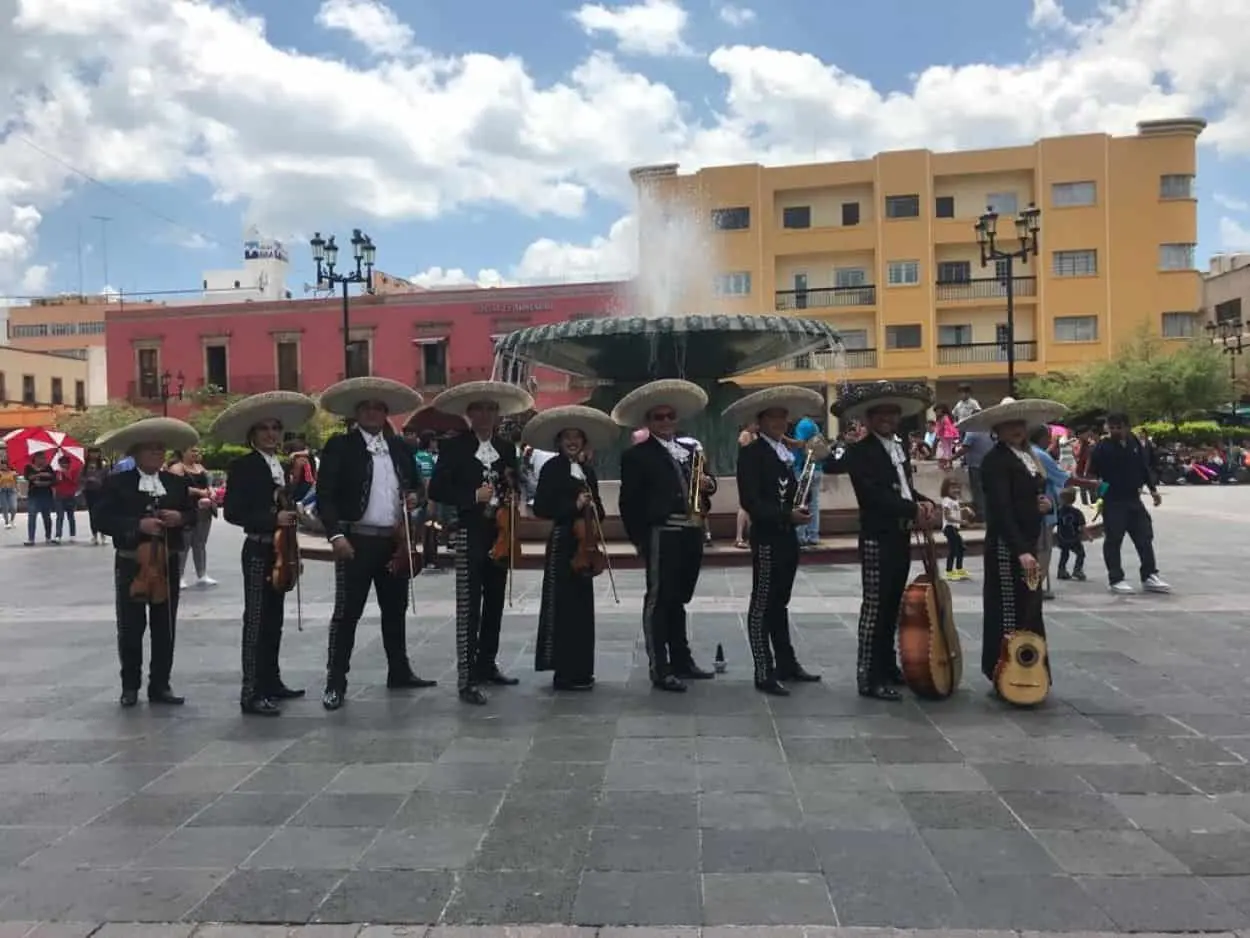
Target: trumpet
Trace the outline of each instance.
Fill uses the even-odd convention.
[[[701,519],[702,480],[705,474],[705,465],[706,461],[703,447],[698,447],[693,454],[689,488],[688,514],[691,519]]]
[[[805,457],[798,480],[795,501],[795,505],[804,509],[808,506],[812,487],[818,464],[827,459],[831,451],[829,443],[818,433],[807,444],[805,448]]]

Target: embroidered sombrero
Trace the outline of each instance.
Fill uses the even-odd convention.
[[[1002,424],[1023,421],[1031,427],[1052,423],[1065,414],[1068,408],[1058,402],[1042,399],[1026,399],[1018,400],[1007,397],[998,404],[982,410],[960,421],[956,427],[962,432],[988,432]]]
[[[904,417],[914,416],[927,410],[933,403],[933,391],[926,382],[879,381],[875,382],[849,385],[840,392],[837,400],[831,409],[832,414],[840,420],[861,420],[871,410],[881,407],[898,407]]]
[[[199,434],[193,427],[181,420],[165,417],[146,418],[102,436],[97,444],[114,451],[128,454],[138,447],[150,444],[160,444],[167,450],[186,450],[196,445],[199,440]]]
[[[620,426],[634,429],[645,423],[649,413],[657,407],[664,405],[671,407],[676,414],[678,424],[701,413],[708,405],[708,397],[705,391],[694,383],[680,379],[661,379],[646,384],[625,395],[612,411],[611,419]]]
[[[785,410],[792,419],[822,414],[825,406],[824,396],[813,390],[797,386],[786,385],[761,390],[744,396],[727,407],[721,415],[726,419],[738,423],[748,423],[756,420],[760,414],[773,409]]]
[[[277,420],[284,430],[294,430],[306,424],[316,412],[317,404],[306,395],[291,391],[272,391],[249,396],[227,407],[214,421],[208,434],[221,442],[245,445],[254,426],[266,420]]]
[[[447,389],[438,395],[431,403],[432,408],[442,413],[457,416],[465,416],[470,406],[476,403],[494,403],[498,408],[500,416],[511,416],[534,409],[533,397],[521,387],[505,382],[481,380],[463,383]]]
[[[522,443],[541,449],[554,449],[556,437],[565,430],[577,430],[581,432],[591,449],[598,450],[608,447],[617,440],[621,431],[608,415],[597,409],[581,405],[568,405],[545,410],[530,418],[522,433]]]
[[[417,391],[397,381],[379,377],[357,377],[341,381],[326,388],[320,396],[319,405],[329,413],[346,418],[355,416],[356,410],[363,403],[377,401],[385,405],[389,414],[398,415],[417,410],[423,404],[423,398]]]

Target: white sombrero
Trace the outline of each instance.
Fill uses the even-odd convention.
[[[838,399],[831,409],[832,414],[840,420],[861,420],[871,410],[886,407],[898,408],[904,418],[925,412],[932,405],[933,392],[926,382],[877,381],[872,383],[849,385],[839,395]]]
[[[1007,397],[998,404],[982,410],[960,421],[956,427],[962,432],[988,432],[1002,424],[1023,421],[1031,427],[1051,423],[1066,413],[1069,408],[1057,402],[1043,399],[1030,399],[1018,400]]]
[[[252,395],[236,402],[225,409],[214,421],[209,432],[209,436],[226,443],[246,445],[253,426],[267,420],[277,420],[284,430],[294,430],[304,425],[316,413],[317,405],[311,398],[297,392],[280,390]]]
[[[752,422],[767,410],[784,410],[792,418],[808,417],[821,414],[825,406],[824,396],[811,389],[788,385],[764,389],[744,396],[733,403],[723,411],[722,417],[737,423]]]
[[[419,408],[423,402],[422,396],[415,390],[397,381],[379,377],[357,377],[341,381],[325,389],[320,396],[320,406],[331,414],[345,418],[354,417],[359,405],[372,401],[377,401],[385,405],[389,414],[396,415],[408,413]]]
[[[677,422],[683,422],[701,413],[708,405],[708,397],[705,391],[694,383],[680,379],[661,379],[644,385],[625,395],[612,411],[611,418],[617,425],[633,429],[645,423],[649,413],[662,404],[671,407],[677,415]]]
[[[591,449],[598,450],[608,447],[619,437],[620,430],[608,415],[597,409],[581,405],[568,405],[545,410],[537,414],[528,421],[522,432],[522,443],[541,449],[554,449],[556,437],[565,430],[576,430],[581,432]]]
[[[522,388],[506,382],[479,380],[456,385],[440,393],[431,403],[432,408],[442,413],[464,417],[472,405],[478,403],[490,403],[497,406],[500,416],[510,416],[532,410],[535,403],[531,395]]]
[[[199,434],[192,426],[180,420],[166,417],[153,417],[143,419],[107,434],[107,439],[101,438],[110,450],[126,453],[132,452],[136,447],[151,444],[160,444],[167,450],[186,450],[196,445],[199,440]]]

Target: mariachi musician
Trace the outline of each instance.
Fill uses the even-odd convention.
[[[590,690],[594,684],[595,617],[593,577],[604,569],[608,562],[601,525],[605,515],[591,454],[615,442],[620,431],[606,413],[587,406],[573,405],[546,410],[533,417],[524,428],[522,442],[533,447],[552,448],[539,473],[533,504],[534,515],[553,522],[546,549],[535,658],[536,671],[553,671],[553,687],[557,690]]]
[[[285,538],[296,538],[295,491],[288,484],[286,472],[278,456],[285,432],[303,427],[316,413],[316,402],[302,394],[290,391],[273,391],[250,396],[231,405],[216,418],[209,434],[223,443],[248,446],[251,452],[232,461],[227,471],[224,520],[243,529],[245,535],[241,551],[244,600],[242,642],[242,676],[240,707],[245,715],[280,716],[280,701],[304,696],[305,690],[288,688],[281,678],[279,660],[287,592],[274,584],[275,565],[295,563],[289,574],[292,582],[300,575],[297,546],[293,554],[283,551]]]
[[[198,442],[198,432],[183,421],[161,416],[141,420],[108,434],[108,447],[133,461],[133,468],[112,474],[105,481],[94,513],[97,528],[112,539],[115,550],[114,581],[122,691],[119,704],[128,708],[137,705],[143,665],[143,638],[145,629],[150,632],[151,656],[147,696],[150,704],[181,706],[186,699],[172,692],[170,681],[174,652],[179,591],[180,556],[187,542],[187,529],[195,525],[198,504],[189,492],[186,479],[163,470],[168,450],[186,450]]]
[[[846,386],[832,409],[839,421],[862,421],[866,426],[866,435],[848,447],[842,461],[851,479],[858,503],[858,542],[863,594],[858,626],[857,687],[860,696],[892,701],[901,700],[902,672],[898,662],[895,645],[901,601],[908,584],[912,530],[918,525],[931,527],[939,516],[934,501],[916,490],[911,462],[897,433],[901,419],[922,415],[932,403],[932,394],[926,382],[880,382]]]
[[[388,666],[387,685],[389,689],[427,688],[437,682],[416,676],[409,661],[406,644],[406,620],[409,585],[407,569],[396,573],[393,565],[397,550],[411,553],[405,543],[412,537],[410,512],[419,506],[420,485],[410,451],[388,422],[390,417],[417,410],[423,401],[417,392],[394,380],[361,376],[338,382],[321,393],[320,407],[351,422],[352,429],[331,438],[323,448],[317,483],[317,506],[335,561],[335,604],[330,623],[326,684],[321,703],[328,710],[337,710],[345,704],[347,680],[357,625],[373,587],[380,611],[382,638]]]
[[[689,643],[686,606],[693,596],[700,574],[704,545],[702,501],[716,492],[717,482],[706,470],[703,452],[676,439],[678,426],[703,412],[709,398],[698,385],[679,379],[662,379],[641,386],[623,397],[610,415],[619,427],[648,430],[647,437],[624,451],[621,458],[619,508],[625,531],[646,565],[646,587],[643,622],[652,686],[667,692],[685,692],[687,680],[711,679],[715,675],[696,666]]]
[[[511,686],[519,682],[501,671],[497,662],[504,605],[510,567],[517,558],[509,557],[513,539],[502,529],[519,519],[519,474],[517,445],[498,434],[500,418],[531,411],[534,399],[524,389],[504,382],[474,380],[445,390],[430,405],[440,412],[464,418],[468,429],[443,444],[429,489],[429,499],[457,511],[458,525],[453,540],[456,577],[456,631],[459,698],[466,703],[483,706],[488,699],[480,685]],[[505,541],[505,557],[491,556],[498,540]]]
[[[752,589],[747,618],[747,632],[754,662],[755,688],[769,695],[788,696],[790,692],[784,682],[819,682],[820,676],[809,672],[798,662],[791,638],[788,608],[800,558],[799,532],[812,522],[808,509],[811,484],[818,484],[815,467],[829,455],[827,446],[813,445],[810,451],[804,450],[796,476],[796,453],[788,447],[784,433],[792,419],[824,411],[824,397],[815,391],[795,386],[780,386],[745,395],[725,410],[723,416],[735,426],[753,424],[759,427],[756,438],[738,451],[737,478],[740,506],[748,513],[753,568]]]
[[[1037,554],[1045,516],[1053,509],[1045,495],[1046,472],[1033,453],[1029,438],[1030,429],[1055,422],[1067,409],[1062,405],[1049,400],[1005,400],[999,404],[981,410],[959,422],[960,431],[991,433],[997,441],[981,463],[981,478],[985,496],[986,526],[984,561],[982,672],[993,684],[1004,636],[1017,629],[1031,631],[1044,640],[1043,597],[1039,586],[1046,572],[1039,567]]]

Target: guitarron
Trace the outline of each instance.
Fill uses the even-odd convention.
[[[926,528],[915,532],[920,546],[923,569],[904,592],[899,630],[899,643],[903,674],[907,686],[920,697],[931,699],[944,699],[952,695],[959,686],[962,676],[962,655],[960,642],[953,618],[952,599],[948,584],[940,576],[933,532]]]
[[[1035,706],[1045,701],[1050,691],[1050,678],[1045,638],[1035,632],[1018,628],[1004,634],[994,676],[994,688],[1003,700],[1016,706],[1027,707]],[[1040,591],[1042,575],[1025,575],[1029,607],[1040,606],[1042,599]]]

